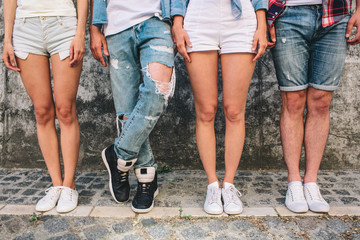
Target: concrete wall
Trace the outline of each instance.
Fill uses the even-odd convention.
[[[272,60],[269,51],[258,62],[252,80],[248,97],[246,113],[246,138],[244,150],[240,166],[241,169],[274,169],[285,168],[282,153],[279,131],[280,95],[278,89]],[[116,134],[115,117],[109,80],[109,71],[93,59],[89,47],[89,36],[87,33],[86,42],[86,54],[78,94],[77,102],[81,133],[81,145],[79,163],[79,169],[104,169],[101,159],[100,153],[103,148],[112,143]],[[44,162],[37,141],[33,108],[18,74],[7,70],[1,65],[0,72],[0,167],[45,167]],[[335,93],[331,109],[331,130],[322,165],[322,169],[360,169],[360,149],[359,145],[360,135],[360,108],[360,81],[360,46],[348,48],[348,54],[340,87]],[[197,151],[195,137],[195,113],[193,103],[193,99],[188,76],[182,59],[179,55],[176,59],[177,79],[175,97],[170,101],[167,111],[161,118],[151,136],[154,154],[160,166],[165,164],[175,169],[202,169],[201,163]],[[219,72],[219,107],[215,125],[217,137],[218,168],[223,168],[224,142],[225,123],[222,111],[221,72]],[[0,33],[0,41],[4,40],[3,19],[1,8]],[[0,49],[2,53],[2,44]]]

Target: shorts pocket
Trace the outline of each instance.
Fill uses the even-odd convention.
[[[62,27],[66,28],[67,29],[76,29],[77,27],[77,18],[72,16],[68,16],[70,17],[57,17],[58,21],[58,24]]]

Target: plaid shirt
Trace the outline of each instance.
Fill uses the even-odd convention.
[[[325,27],[331,26],[333,24],[339,21],[344,17],[350,13],[351,4],[351,0],[323,0],[323,7],[322,26]],[[286,4],[286,0],[269,0],[269,8],[267,14],[267,20],[270,27],[273,23],[283,10]]]

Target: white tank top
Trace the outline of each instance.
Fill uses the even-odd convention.
[[[34,17],[43,16],[76,16],[76,11],[72,0],[17,0],[16,18]]]
[[[322,0],[287,0],[286,2],[286,6],[292,6],[309,5],[313,5],[322,4]]]

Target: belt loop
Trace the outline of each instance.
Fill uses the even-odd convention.
[[[63,25],[62,18],[59,16],[57,16],[57,19],[60,25],[62,26]]]
[[[25,16],[22,20],[22,26],[24,26],[26,20]]]

